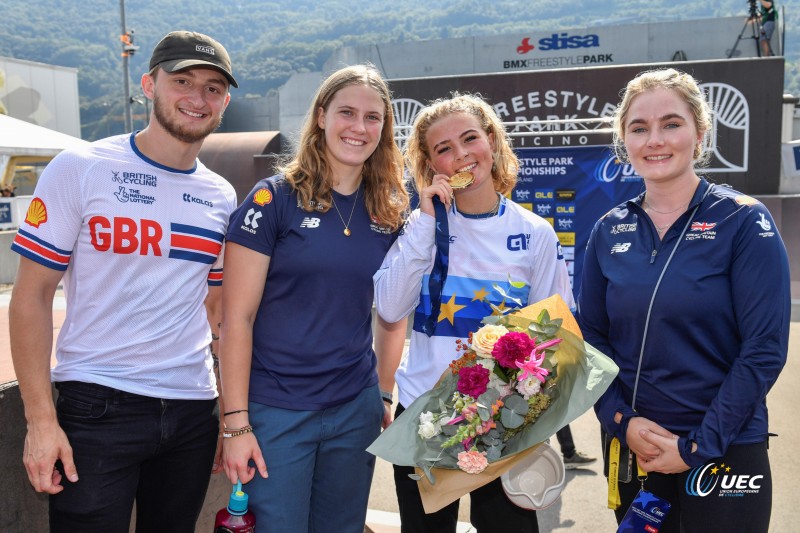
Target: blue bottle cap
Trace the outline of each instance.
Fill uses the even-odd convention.
[[[236,485],[233,486],[233,490],[230,496],[229,503],[227,509],[233,515],[244,515],[248,509],[248,503],[249,497],[242,489],[241,481],[237,481]]]

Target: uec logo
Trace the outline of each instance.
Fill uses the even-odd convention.
[[[763,475],[735,475],[725,474],[721,476],[715,475],[718,470],[715,463],[711,463],[703,467],[699,467],[692,470],[689,475],[686,482],[686,493],[693,496],[704,497],[712,493],[720,481],[720,490],[727,490],[734,489],[743,490],[748,489],[756,491],[760,489],[761,485],[759,480],[763,479]],[[706,473],[710,470],[710,474]]]
[[[609,183],[614,181],[621,176],[624,177],[633,177],[637,175],[631,164],[624,164],[619,161],[614,154],[611,154],[595,168],[595,179],[600,182]]]

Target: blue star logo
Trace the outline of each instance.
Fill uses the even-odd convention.
[[[633,503],[634,505],[639,504],[641,509],[646,509],[649,504],[653,502],[657,502],[660,500],[656,496],[649,492],[644,490],[640,490],[636,498]]]

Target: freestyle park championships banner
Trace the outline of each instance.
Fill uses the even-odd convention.
[[[613,207],[639,194],[643,189],[642,180],[629,165],[619,163],[611,150],[604,146],[582,146],[555,148],[521,148],[515,150],[521,165],[517,185],[510,196],[514,201],[549,221],[556,231],[563,250],[573,284],[573,292],[577,297],[584,252],[591,231],[596,221]]]

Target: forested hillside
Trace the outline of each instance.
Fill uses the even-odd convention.
[[[541,0],[390,0],[373,0],[356,4],[347,0],[232,0],[225,2],[170,0],[126,0],[126,28],[135,30],[134,42],[142,48],[130,61],[132,88],[136,88],[152,48],[160,37],[173,29],[191,29],[210,34],[225,44],[232,57],[240,85],[237,96],[265,93],[282,85],[292,73],[319,70],[332,51],[342,46],[566,28],[608,24],[702,18],[748,14],[746,0],[721,0],[717,2],[698,2],[687,0],[575,0],[566,3]],[[79,82],[84,138],[92,139],[109,133],[103,117],[110,113],[121,115],[123,87],[119,35],[121,31],[120,5],[116,0],[4,0],[0,13],[0,55],[80,69]],[[787,5],[786,90],[800,95],[800,10]]]

